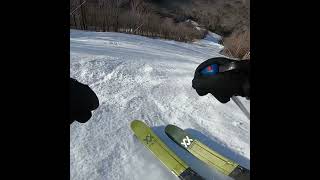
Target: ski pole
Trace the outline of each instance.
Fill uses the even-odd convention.
[[[242,103],[236,96],[232,96],[231,98],[236,104],[245,115],[248,119],[249,121],[250,119],[250,113],[249,112]]]

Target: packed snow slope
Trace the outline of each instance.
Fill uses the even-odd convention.
[[[156,39],[119,33],[103,32],[90,32],[70,30],[70,70],[71,76],[81,82],[89,85],[96,93],[100,102],[98,109],[94,111],[91,119],[85,124],[74,122],[70,127],[70,167],[72,180],[138,180],[142,179],[153,180],[174,180],[179,179],[169,172],[134,136],[130,128],[130,122],[135,119],[140,119],[147,123],[166,144],[201,175],[207,179],[231,179],[206,166],[172,142],[164,133],[164,129],[167,124],[174,124],[184,129],[221,154],[249,168],[250,155],[250,122],[233,101],[221,105],[212,95],[200,97],[191,86],[195,68],[203,61],[210,58],[220,56],[219,52],[223,46],[210,41],[210,36],[204,40],[191,43],[183,43],[172,41]],[[241,99],[249,109],[249,101],[241,98]]]

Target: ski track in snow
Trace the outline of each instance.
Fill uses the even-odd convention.
[[[81,82],[89,85],[96,93],[100,102],[98,109],[94,111],[91,119],[86,124],[74,123],[70,126],[70,161],[71,179],[78,180],[82,179],[107,180],[137,180],[142,178],[151,180],[170,179],[178,179],[167,170],[134,136],[130,128],[130,122],[135,119],[144,120],[158,134],[160,138],[194,169],[207,179],[231,179],[211,169],[176,145],[162,132],[167,124],[174,124],[184,129],[221,154],[239,163],[245,167],[249,168],[250,155],[250,122],[232,100],[226,104],[221,104],[211,95],[200,97],[191,86],[194,71],[199,64],[205,60],[213,57],[222,56],[218,53],[223,46],[206,40],[190,43],[183,43],[172,41],[148,38],[140,36],[107,32],[89,32],[74,30],[70,30],[70,70],[71,76]],[[250,107],[250,102],[240,97],[246,107]]]

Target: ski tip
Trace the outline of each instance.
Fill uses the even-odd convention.
[[[130,125],[132,130],[136,129],[134,128],[137,127],[137,125],[138,125],[142,122],[139,120],[133,120]]]
[[[143,121],[139,120],[133,120],[130,125],[132,130],[134,130],[138,128],[138,127],[142,127],[147,126]]]
[[[174,125],[170,124],[166,126],[165,129],[165,133],[168,134],[169,132],[169,134],[173,132],[180,131],[184,131],[182,129]]]
[[[165,129],[165,132],[167,136],[180,146],[186,149],[189,147],[187,146],[182,146],[181,142],[185,142],[187,138],[188,140],[189,138],[193,140],[194,138],[185,131],[182,129],[174,125],[170,125],[172,124],[168,125],[167,125]]]
[[[165,129],[165,133],[171,132],[170,131],[170,130],[175,128],[175,126],[171,124],[170,124],[166,126]]]

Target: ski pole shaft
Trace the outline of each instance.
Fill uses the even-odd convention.
[[[246,116],[248,119],[249,121],[250,119],[250,113],[248,111],[238,98],[234,96],[231,97],[231,98],[237,105]]]

